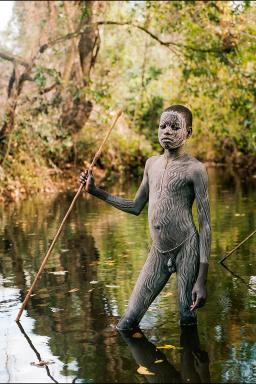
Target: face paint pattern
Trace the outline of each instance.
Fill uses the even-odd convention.
[[[179,147],[185,143],[188,134],[186,126],[186,122],[183,116],[179,113],[175,111],[168,112],[163,112],[161,116],[158,134],[160,144],[165,148],[169,148],[173,149]]]

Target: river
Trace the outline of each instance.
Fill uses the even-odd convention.
[[[208,300],[206,306],[198,311],[198,327],[181,331],[178,322],[178,312],[176,302],[175,276],[171,277],[164,290],[151,306],[142,321],[141,330],[131,337],[121,335],[114,329],[119,317],[123,313],[133,286],[146,257],[150,241],[146,209],[138,216],[128,215],[86,194],[79,199],[49,260],[26,310],[21,319],[22,328],[16,324],[15,318],[27,291],[74,194],[70,192],[52,196],[33,196],[27,200],[1,207],[0,248],[0,383],[26,383],[58,382],[65,383],[88,383],[197,382],[230,383],[238,382],[256,383],[256,270],[255,261],[256,235],[225,261],[226,269],[217,261],[256,228],[255,191],[256,180],[246,181],[241,179],[233,172],[220,168],[209,168],[211,213],[213,236],[208,283]],[[134,196],[138,183],[134,182],[127,185],[117,185],[108,190],[126,197]],[[45,361],[47,365],[38,366],[38,361]]]

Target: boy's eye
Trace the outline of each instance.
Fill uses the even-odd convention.
[[[179,124],[174,124],[176,123],[172,124],[171,125],[171,129],[174,130],[178,130],[180,128]]]

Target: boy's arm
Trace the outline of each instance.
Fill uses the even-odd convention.
[[[149,191],[148,180],[148,160],[147,160],[144,171],[143,179],[137,192],[133,200],[126,199],[116,196],[112,195],[109,193],[95,186],[93,177],[90,173],[87,177],[80,176],[80,181],[84,183],[86,182],[86,190],[91,194],[97,197],[115,207],[123,211],[131,214],[138,215],[142,210],[146,204],[148,200]]]
[[[199,225],[199,233],[200,255],[200,264],[198,276],[192,292],[193,305],[191,306],[191,310],[193,310],[202,306],[203,306],[206,300],[206,285],[208,270],[208,261],[210,253],[211,243],[211,236],[210,213],[209,199],[208,194],[208,176],[205,168],[203,164],[199,164],[201,165],[197,165],[195,170],[193,173],[193,179],[196,202],[197,206],[197,210]]]

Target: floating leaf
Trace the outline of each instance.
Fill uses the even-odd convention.
[[[110,260],[103,262],[107,265],[112,265],[116,262],[113,260]]]
[[[159,346],[158,345],[157,349],[175,349],[177,348],[173,345],[165,344],[167,345]]]
[[[173,293],[169,292],[166,293],[161,296],[164,298],[168,297],[173,296]]]
[[[111,288],[120,288],[120,286],[118,285],[106,285],[106,287]]]
[[[56,313],[57,312],[65,310],[61,308],[56,308],[52,307],[50,308],[52,312]]]
[[[140,366],[137,370],[138,373],[142,375],[154,375],[156,374],[150,371],[145,367],[144,366]]]
[[[143,334],[139,332],[134,332],[136,333],[132,334],[132,337],[135,338],[140,339],[138,338],[143,338]]]
[[[71,293],[79,291],[79,289],[78,288],[74,288],[70,290],[69,289],[68,293]]]
[[[53,364],[55,362],[53,361],[45,361],[41,360],[37,362],[31,362],[31,365],[39,367],[43,367],[49,365],[49,364]]]
[[[164,360],[159,359],[161,360],[157,360],[153,363],[157,364],[162,363]]]
[[[90,284],[98,284],[98,282],[99,281],[94,280],[90,281]]]
[[[67,273],[69,272],[67,271],[63,270],[65,271],[55,271],[49,272],[49,274],[58,275],[62,276],[66,274]]]

